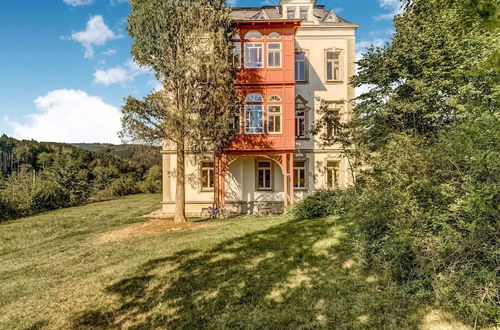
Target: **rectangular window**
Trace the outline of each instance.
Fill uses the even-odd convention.
[[[339,180],[339,162],[337,161],[327,161],[326,172],[326,183],[328,188],[333,189],[338,188]]]
[[[201,165],[201,190],[204,191],[209,191],[214,189],[215,174],[214,167],[214,163],[212,162],[202,162]]]
[[[344,106],[342,102],[328,102],[327,107],[328,105],[329,116],[332,116],[331,117],[327,122],[326,128],[327,132],[327,135],[331,137],[338,136],[339,132],[340,122],[341,117],[340,116]]]
[[[269,105],[267,109],[268,109],[268,114],[267,112],[268,120],[268,132],[272,134],[281,133],[282,122],[282,118],[281,105]]]
[[[296,53],[295,56],[295,80],[299,82],[306,81],[306,60],[305,53]]]
[[[262,43],[247,43],[249,42],[245,43],[245,67],[248,68],[262,68],[263,66],[263,47]]]
[[[307,20],[308,16],[308,7],[301,7],[300,10],[300,19],[305,20]]]
[[[268,61],[267,66],[270,67],[281,67],[281,43],[277,42],[272,42],[274,43],[267,43],[267,47]]]
[[[263,117],[262,113],[263,108],[262,105],[245,105],[245,134],[263,134]]]
[[[306,161],[294,161],[294,188],[299,189],[306,189]]]
[[[241,42],[234,42],[233,45],[234,45],[233,50],[233,64],[238,68],[242,67],[241,66]]]
[[[260,190],[271,190],[272,188],[272,166],[271,161],[258,161],[257,164],[257,188]]]
[[[288,7],[287,12],[287,19],[295,19],[295,9],[296,11],[295,7]]]
[[[295,101],[295,137],[298,138],[302,138],[302,139],[306,137],[306,112],[307,108],[306,104],[299,100]]]
[[[340,54],[337,52],[327,52],[326,55],[326,75],[327,81],[336,81],[340,80]]]

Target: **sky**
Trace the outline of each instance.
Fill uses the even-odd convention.
[[[128,0],[0,0],[0,133],[20,139],[32,139],[43,141],[78,143],[120,143],[117,133],[120,129],[121,107],[126,96],[143,97],[159,86],[153,73],[137,66],[129,54],[131,41],[126,32],[126,19],[130,10]],[[334,10],[338,16],[359,25],[356,35],[357,57],[371,44],[379,46],[390,39],[393,33],[392,18],[399,10],[398,0],[318,0],[318,3]],[[232,0],[235,6],[277,5],[280,0]]]

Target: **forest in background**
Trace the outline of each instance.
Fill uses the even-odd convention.
[[[159,147],[142,145],[70,144],[21,140],[2,135],[0,139],[0,221],[31,215],[54,209],[85,204],[94,201],[99,201],[137,193],[158,193],[161,188],[161,159]]]

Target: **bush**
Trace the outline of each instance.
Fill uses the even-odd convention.
[[[140,191],[136,182],[133,178],[127,176],[123,176],[113,181],[107,189],[104,189],[113,197],[120,197],[128,195],[133,194],[139,193]]]
[[[147,171],[144,180],[139,185],[141,192],[146,193],[157,193],[161,192],[162,182],[162,168],[158,165],[154,165]]]
[[[36,213],[55,209],[69,206],[69,198],[68,194],[63,187],[56,183],[46,180],[42,180],[36,184],[32,192],[31,199],[31,212]]]
[[[343,214],[347,210],[350,200],[355,196],[352,188],[345,190],[320,190],[308,196],[304,199],[293,204],[290,209],[290,214],[293,220],[301,220],[319,218],[334,215],[338,215]]]

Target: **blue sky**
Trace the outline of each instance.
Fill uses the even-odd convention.
[[[130,40],[125,30],[129,6],[126,0],[3,0],[0,20],[0,132],[19,138],[64,142],[99,142],[120,143],[116,133],[120,126],[120,110],[124,97],[131,95],[142,97],[155,88],[156,83],[152,74],[136,66],[130,56]],[[398,0],[318,0],[318,4],[334,9],[339,16],[359,25],[357,33],[357,52],[359,53],[371,43],[379,45],[390,38],[393,30],[392,17],[398,10]],[[269,1],[237,0],[235,6],[254,6],[278,4],[279,0]]]

